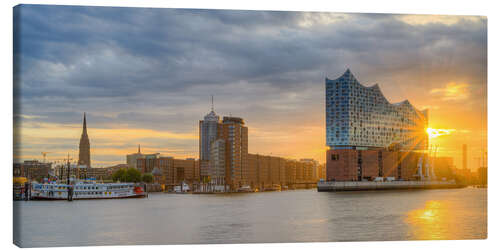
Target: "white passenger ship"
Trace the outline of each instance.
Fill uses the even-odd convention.
[[[32,183],[31,194],[31,199],[53,200],[71,200],[92,199],[105,199],[128,198],[139,198],[146,197],[146,193],[142,187],[133,183],[102,183],[83,181],[79,181],[74,184],[48,183]],[[68,192],[70,195],[69,199],[68,198]]]

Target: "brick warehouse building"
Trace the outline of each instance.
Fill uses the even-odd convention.
[[[424,152],[428,144],[428,136],[426,132],[428,125],[428,110],[418,110],[407,100],[397,103],[391,103],[385,98],[377,84],[367,87],[359,83],[349,69],[344,74],[335,80],[325,79],[326,109],[326,142],[330,149],[326,151],[327,162],[326,180],[333,181],[371,180],[377,177],[393,177],[397,179],[411,180],[416,179],[417,166],[420,158],[425,159]]]
[[[296,160],[273,156],[254,154],[248,154],[248,163],[250,171],[247,180],[249,184],[252,188],[258,188],[262,190],[276,184],[283,186],[287,186],[291,187],[297,184],[310,183],[314,183],[325,176],[320,175],[325,166],[313,160],[307,159]]]
[[[183,181],[190,184],[197,183],[199,182],[200,178],[199,160],[191,158],[183,159],[176,159],[172,157],[166,156],[161,156],[158,154],[151,154],[150,157],[145,157],[137,160],[137,166],[139,170],[143,173],[148,173],[159,172],[159,176],[155,178],[157,183],[166,185],[167,187],[172,186],[179,185]]]

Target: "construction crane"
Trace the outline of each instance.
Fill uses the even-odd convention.
[[[53,153],[51,152],[41,152],[41,153],[43,157],[43,163],[46,163],[46,155],[49,153]]]
[[[437,158],[437,154],[439,146],[438,145],[434,145],[433,151],[430,153],[433,154],[431,168],[431,175],[432,179],[435,179],[436,178],[434,169],[435,167],[435,163]]]

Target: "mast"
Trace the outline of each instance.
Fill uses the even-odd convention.
[[[70,160],[71,160],[69,156],[69,152],[68,154],[67,161],[67,185],[71,184],[70,183]]]

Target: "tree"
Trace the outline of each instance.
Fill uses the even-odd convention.
[[[140,182],[141,180],[141,175],[140,171],[134,168],[128,168],[130,169],[122,168],[121,168],[112,175],[112,178],[114,182],[118,181],[123,182]]]
[[[142,176],[142,180],[147,183],[149,183],[153,182],[153,175],[150,173],[146,173]]]
[[[122,168],[120,169],[114,173],[113,172],[112,178],[115,183],[117,181],[124,182],[126,181],[126,178],[127,170],[124,168]]]
[[[126,172],[126,182],[140,182],[141,180],[141,175],[140,171],[134,168],[129,168]]]

